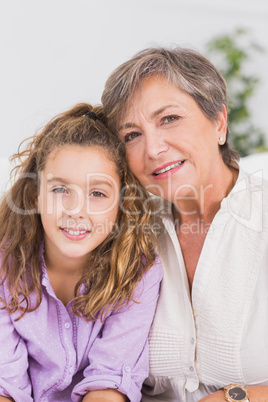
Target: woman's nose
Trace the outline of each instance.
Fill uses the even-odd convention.
[[[169,151],[168,150],[168,145],[165,141],[164,137],[159,133],[154,132],[152,131],[148,131],[145,135],[145,141],[146,143],[145,148],[146,156],[150,159],[157,159],[161,153]]]

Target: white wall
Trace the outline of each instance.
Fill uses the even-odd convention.
[[[81,101],[99,103],[104,83],[112,69],[141,49],[154,44],[178,44],[192,47],[202,52],[207,41],[216,35],[229,32],[236,27],[250,28],[253,36],[265,49],[267,53],[258,55],[251,67],[252,73],[256,73],[261,77],[262,83],[252,103],[253,108],[254,124],[261,127],[268,134],[267,110],[268,102],[268,47],[267,43],[268,31],[268,0],[227,0],[220,2],[213,0],[42,0],[7,0],[0,3],[0,48],[1,52],[0,75],[0,103],[1,119],[0,156],[8,156],[16,151],[18,143],[32,134],[53,115]]]

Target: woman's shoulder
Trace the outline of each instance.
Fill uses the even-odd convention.
[[[239,166],[245,171],[249,173],[251,175],[258,175],[262,177],[264,179],[268,180],[268,152],[264,152],[260,153],[254,154],[241,158],[239,162]]]

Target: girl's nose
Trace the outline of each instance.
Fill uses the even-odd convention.
[[[84,217],[86,214],[86,202],[84,193],[82,189],[78,186],[73,186],[70,192],[70,194],[68,198],[64,204],[64,209],[66,214],[72,217],[78,218],[79,217]]]

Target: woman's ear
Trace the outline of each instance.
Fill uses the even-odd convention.
[[[217,133],[217,138],[219,145],[223,145],[224,144],[226,140],[227,124],[227,111],[225,106],[223,103],[222,107],[222,111],[220,113],[219,111],[217,122],[217,130],[216,135]]]

